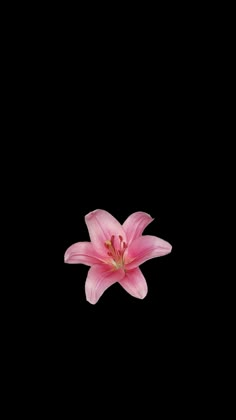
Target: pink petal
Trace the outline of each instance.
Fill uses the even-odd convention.
[[[122,280],[125,274],[124,270],[120,269],[116,270],[111,269],[108,265],[104,264],[96,264],[89,269],[88,275],[86,280],[85,287],[86,297],[87,301],[93,304],[97,303],[97,302],[104,292],[105,290],[118,281]]]
[[[128,293],[137,298],[142,299],[147,295],[148,290],[146,281],[140,269],[138,268],[134,268],[133,270],[126,272],[126,276],[119,282],[120,284]]]
[[[129,246],[125,257],[126,263],[126,268],[129,270],[133,268],[137,267],[143,263],[148,260],[156,257],[163,256],[171,252],[172,246],[167,242],[157,237],[148,235],[145,235],[135,239]]]
[[[94,248],[91,242],[79,242],[70,246],[67,250],[65,254],[64,259],[65,263],[72,264],[83,264],[91,266],[91,265],[99,263],[98,254],[96,253]]]
[[[118,236],[121,235],[124,241],[126,242],[126,235],[121,225],[111,214],[104,210],[96,210],[91,212],[85,216],[85,220],[89,233],[91,241],[95,247],[97,251],[107,254],[107,250],[104,244],[106,240],[110,240],[112,235],[115,235],[115,245],[120,244]]]
[[[148,225],[150,223],[154,220],[149,214],[142,212],[136,212],[132,214],[131,214],[126,220],[123,225],[123,228],[126,233],[128,243],[129,243],[138,237],[141,236],[144,230]]]

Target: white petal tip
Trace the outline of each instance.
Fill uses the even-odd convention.
[[[145,298],[147,294],[147,290],[144,290],[139,292],[139,297],[140,299],[144,299]]]
[[[163,247],[164,256],[165,255],[169,254],[172,250],[172,248],[171,243],[170,245],[167,241]]]
[[[98,302],[95,300],[93,300],[86,298],[87,302],[93,305],[94,305]]]
[[[97,303],[98,299],[97,300],[96,295],[93,290],[90,289],[90,290],[87,289],[85,293],[86,294],[86,298],[87,302],[93,305],[95,305]]]
[[[168,253],[170,253],[172,251],[172,247],[169,243],[169,246],[167,248]]]

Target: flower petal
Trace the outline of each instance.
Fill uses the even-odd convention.
[[[126,220],[123,225],[123,228],[126,233],[128,243],[131,243],[133,240],[142,235],[142,233],[144,230],[148,225],[150,223],[154,220],[149,214],[142,212],[136,212],[132,214],[126,219]]]
[[[70,246],[67,250],[65,254],[64,259],[65,263],[72,264],[84,264],[90,266],[99,263],[99,257],[93,246],[91,242],[79,242]]]
[[[140,269],[138,268],[134,268],[133,270],[126,272],[126,276],[119,282],[122,287],[130,294],[135,297],[141,299],[143,299],[147,294],[148,289],[146,281]]]
[[[156,257],[163,256],[171,252],[172,246],[167,242],[157,237],[148,235],[145,235],[135,239],[130,245],[127,250],[125,258],[126,262],[126,268],[129,270],[133,268],[137,267],[143,263],[148,260]]]
[[[85,220],[89,233],[91,241],[97,250],[100,252],[107,254],[107,250],[104,244],[106,240],[110,240],[112,235],[115,235],[115,240],[119,240],[118,237],[120,234],[126,243],[126,235],[121,225],[111,214],[104,210],[96,210],[91,212],[85,216]]]
[[[105,290],[118,281],[122,280],[126,273],[122,269],[116,270],[111,269],[108,265],[104,264],[96,264],[89,269],[88,274],[85,285],[86,300],[92,304],[98,303],[97,302],[104,292]]]

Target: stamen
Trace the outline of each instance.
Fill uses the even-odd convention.
[[[110,251],[106,253],[110,258],[111,256],[111,264],[115,266],[117,270],[118,269],[122,267],[123,269],[124,267],[124,260],[123,256],[126,248],[127,248],[127,244],[123,241],[123,237],[120,235],[118,236],[120,241],[119,249],[116,249],[115,244],[115,235],[112,235],[110,240],[106,240],[104,243],[105,247]]]

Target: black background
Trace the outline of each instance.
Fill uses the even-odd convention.
[[[209,264],[212,240],[209,226],[214,214],[209,208],[213,189],[219,189],[211,163],[219,164],[214,155],[217,137],[211,132],[220,125],[215,113],[219,101],[218,50],[222,45],[220,19],[214,17],[214,10],[188,9],[167,4],[166,11],[141,9],[108,11],[99,4],[96,11],[93,4],[87,12],[70,10],[62,6],[34,11],[12,8],[4,38],[6,53],[4,86],[7,91],[3,112],[6,116],[7,140],[11,154],[2,154],[4,173],[3,184],[10,198],[3,202],[3,208],[10,202],[10,223],[6,223],[7,233],[13,227],[9,246],[5,246],[10,262],[3,261],[2,267],[8,288],[7,309],[4,315],[11,366],[14,376],[8,375],[9,381],[16,386],[20,404],[24,404],[21,393],[38,408],[44,409],[43,402],[51,403],[53,412],[65,405],[66,414],[74,401],[79,415],[86,396],[86,413],[92,409],[113,410],[109,417],[121,410],[124,417],[123,402],[140,411],[154,403],[154,413],[159,412],[159,408],[187,411],[189,403],[195,411],[208,399],[212,411],[210,393],[219,362],[213,335],[223,323],[213,306],[223,308],[222,300],[213,295],[222,288],[216,285],[213,269],[218,267],[217,254]],[[143,233],[159,236],[172,244],[172,254],[148,261],[140,266],[148,285],[148,294],[144,300],[135,299],[117,284],[107,290],[95,306],[86,301],[84,289],[88,266],[64,264],[64,253],[71,244],[89,239],[84,219],[86,214],[98,208],[107,210],[122,223],[134,211],[145,211],[155,218]],[[210,24],[218,26],[213,31]],[[213,228],[218,233],[217,222]],[[24,380],[29,385],[23,388]]]
[[[155,378],[161,376],[163,387],[167,386],[169,375],[177,383],[184,371],[187,379],[189,362],[197,370],[201,359],[194,356],[198,351],[198,341],[203,301],[198,299],[203,280],[197,276],[197,263],[193,263],[193,243],[200,234],[195,231],[199,202],[195,192],[195,170],[199,141],[202,131],[202,96],[201,70],[197,65],[194,37],[188,37],[188,28],[184,33],[180,28],[155,32],[146,33],[145,42],[142,35],[129,36],[130,44],[117,31],[117,39],[110,39],[107,33],[98,38],[88,30],[82,34],[73,25],[70,29],[52,30],[42,49],[42,37],[32,39],[32,46],[20,52],[19,63],[30,62],[20,73],[17,85],[19,102],[15,105],[19,111],[18,130],[33,141],[26,147],[28,162],[25,179],[30,185],[28,193],[29,204],[26,214],[30,214],[32,239],[28,243],[28,252],[32,251],[35,256],[26,263],[31,279],[19,284],[18,288],[24,291],[26,333],[32,348],[41,356],[37,358],[39,370],[50,369],[54,382],[74,375],[78,385],[81,371],[87,369],[92,384],[108,370],[113,379],[121,379],[123,394],[131,376],[133,381],[141,373],[147,376],[140,389],[145,387],[153,373]],[[71,244],[89,239],[84,219],[85,214],[98,208],[107,210],[122,223],[133,212],[143,210],[156,219],[146,228],[145,233],[161,237],[172,244],[172,254],[148,261],[140,267],[148,283],[148,296],[143,300],[134,299],[117,284],[107,290],[95,306],[86,301],[84,288],[88,266],[64,264],[64,253]],[[32,186],[28,180],[36,173]]]

